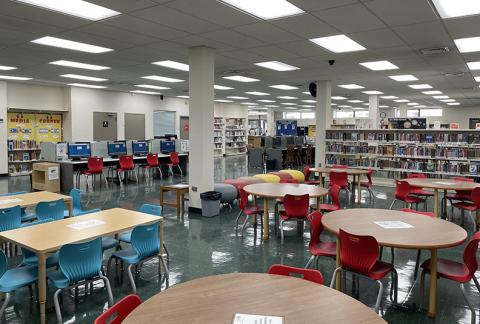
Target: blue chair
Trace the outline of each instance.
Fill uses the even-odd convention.
[[[28,213],[26,212],[26,208],[21,208],[22,212],[21,214],[21,218],[22,222],[28,222],[33,221],[36,217],[34,213]],[[15,192],[0,194],[0,197],[3,197],[17,195],[25,194],[28,192],[26,191],[18,191],[20,192]]]
[[[7,270],[8,268],[8,261],[6,256],[4,252],[0,250],[0,292],[5,293],[5,300],[0,310],[0,318],[2,318],[6,308],[11,300],[12,293],[18,289],[24,287],[29,287],[31,293],[32,291],[32,285],[36,283],[38,279],[38,269],[35,267],[27,267],[15,268]]]
[[[21,249],[22,251],[23,259],[21,263],[20,262],[19,267],[26,266],[37,266],[38,264],[38,259],[36,253],[33,252],[27,249],[22,247]],[[58,251],[46,258],[46,268],[49,268],[58,266]],[[23,225],[22,227],[27,227],[45,223],[53,221],[53,219],[46,219],[44,220],[31,222]]]
[[[108,261],[107,270],[107,274],[109,272],[111,261],[114,259],[120,260],[124,263],[128,264],[128,273],[133,292],[136,293],[136,288],[133,271],[133,266],[141,265],[145,262],[153,258],[158,257],[165,270],[166,276],[166,284],[168,289],[169,276],[169,272],[163,255],[159,255],[160,243],[158,233],[158,223],[153,224],[138,226],[133,229],[131,237],[131,247],[114,252]],[[161,277],[160,266],[158,267],[160,277]]]
[[[98,211],[101,209],[85,210],[83,208],[81,199],[82,191],[79,189],[75,189],[70,190],[70,195],[72,198],[73,212],[73,216],[79,216],[90,213]],[[64,213],[64,217],[68,217],[69,215],[69,211],[65,209]]]
[[[38,203],[36,207],[36,215],[39,220],[51,219],[55,220],[59,220],[64,219],[65,203],[63,199],[58,199],[60,200],[42,202]]]
[[[0,231],[6,231],[22,227],[21,226],[21,210],[20,206],[13,206],[15,207],[0,209]],[[8,241],[2,243],[5,250],[10,257],[13,255],[13,251],[11,243]]]
[[[58,297],[61,291],[65,289],[75,288],[81,285],[86,285],[98,280],[103,280],[107,290],[109,307],[113,305],[113,298],[110,284],[108,278],[102,274],[102,260],[103,256],[101,244],[101,238],[97,238],[91,241],[75,244],[68,244],[62,247],[59,252],[59,269],[55,271],[51,271],[47,272],[47,277],[53,286],[57,289],[54,294],[54,304],[58,323],[62,323],[62,317]]]
[[[148,204],[143,204],[139,209],[140,212],[156,216],[161,216],[162,212],[162,207],[158,205]],[[119,240],[120,242],[131,243],[131,238],[132,230],[121,233],[119,236]],[[165,244],[165,242],[162,242],[167,258],[167,262],[169,262],[169,253],[167,248]]]
[[[102,250],[104,251],[110,249],[115,248],[119,246],[119,241],[112,237],[107,237],[102,237]],[[76,217],[86,215],[92,213],[101,211],[101,209],[94,209],[86,211],[79,212],[79,213],[75,215]]]

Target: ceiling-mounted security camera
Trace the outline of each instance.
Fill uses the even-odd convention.
[[[334,65],[336,61],[332,59],[333,60],[328,60],[329,65],[332,66]]]

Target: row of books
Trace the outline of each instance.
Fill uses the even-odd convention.
[[[8,159],[10,162],[17,161],[25,161],[38,160],[40,155],[39,152],[35,151],[31,152],[10,152],[8,155]]]
[[[8,140],[7,144],[8,146],[8,150],[10,151],[14,150],[27,149],[36,149],[39,147],[36,140]]]
[[[480,134],[474,133],[424,133],[402,132],[388,132],[384,133],[380,132],[327,132],[326,138],[332,140],[355,141],[403,141],[408,142],[431,143],[449,143],[480,144]]]

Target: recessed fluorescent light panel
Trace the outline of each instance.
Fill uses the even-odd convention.
[[[475,15],[480,14],[480,2],[477,0],[458,0],[454,1],[450,0],[432,0],[432,1],[441,17],[445,19],[446,18],[450,18],[466,16]]]
[[[419,90],[422,89],[429,89],[434,88],[431,85],[427,84],[412,84],[414,85],[409,85],[410,88]]]
[[[175,97],[178,97],[176,98],[189,99],[189,96],[187,95],[180,95]]]
[[[379,95],[384,93],[380,91],[376,91],[376,90],[374,91],[362,91],[362,93],[370,95]]]
[[[412,81],[416,81],[419,79],[412,75],[395,75],[393,76],[389,76],[389,78],[393,79],[393,80],[401,82]]]
[[[474,78],[476,82],[480,82],[480,76],[478,76],[474,77]]]
[[[298,87],[287,85],[273,85],[269,86],[269,87],[282,90],[293,90],[298,89]]]
[[[102,53],[113,51],[113,49],[98,46],[79,42],[72,41],[55,37],[47,36],[31,41],[32,42],[38,44],[56,47],[72,50],[84,52],[97,54]]]
[[[348,102],[353,103],[361,103],[364,101],[360,100],[348,100]]]
[[[296,103],[292,103],[286,102],[288,103],[281,103],[281,105],[292,106],[298,105]]]
[[[265,105],[265,107],[273,108],[277,108],[280,106],[276,105]]]
[[[277,71],[287,71],[298,70],[299,68],[288,64],[277,61],[267,61],[269,62],[265,62],[255,63],[255,65],[265,68]]]
[[[470,38],[455,39],[454,41],[460,53],[463,53],[476,52],[480,51],[480,37],[468,37]]]
[[[227,76],[223,77],[224,79],[233,80],[231,81],[246,82],[255,82],[260,81],[260,80],[253,78],[243,76],[239,75],[235,75],[233,76]]]
[[[15,0],[19,2],[39,7],[49,10],[54,11],[73,16],[85,19],[96,21],[108,18],[118,15],[122,13],[85,1],[81,0]]]
[[[307,91],[303,91],[305,92],[302,92],[302,94],[311,95],[311,93]]]
[[[439,101],[447,103],[451,102],[455,102],[455,99],[443,99]]]
[[[450,102],[446,104],[450,106],[456,106],[461,104],[457,102]]]
[[[322,37],[318,38],[310,39],[310,41],[332,52],[337,53],[341,53],[359,51],[366,50],[366,48],[351,39],[345,35],[336,35],[334,36]]]
[[[280,99],[293,100],[298,99],[298,97],[288,96],[279,96],[276,98]]]
[[[361,65],[371,70],[375,71],[392,70],[399,69],[399,67],[395,65],[388,61],[384,60],[385,61],[378,61],[368,62],[358,63]]]
[[[438,96],[433,96],[433,98],[438,99],[447,99],[450,97],[446,95],[436,95]]]
[[[141,78],[152,80],[158,81],[171,83],[184,82],[184,80],[172,78],[160,76],[153,75],[151,76],[145,76]]]
[[[382,108],[389,108],[389,106],[387,105],[380,105],[377,107]]]
[[[477,62],[468,62],[467,65],[468,66],[470,70],[480,70],[480,61],[475,61]]]
[[[336,100],[346,100],[347,98],[340,96],[332,96],[331,99]]]
[[[255,106],[260,105],[258,103],[248,102],[244,102],[240,104],[244,105]]]
[[[337,107],[342,108],[351,108],[351,106],[349,105],[340,105]]]
[[[244,100],[249,99],[248,97],[236,96],[229,96],[226,98],[233,99]]]
[[[316,100],[312,100],[308,99],[310,100],[301,100],[302,102],[309,103],[316,103]]]
[[[17,69],[16,67],[6,66],[4,66],[0,65],[0,70],[6,71],[7,70],[13,70]]]
[[[48,63],[50,64],[69,67],[76,68],[91,70],[106,70],[111,68],[109,67],[96,65],[83,63],[70,61],[64,60],[58,60],[60,61],[55,61]]]
[[[153,85],[145,84],[138,84],[140,85],[135,85],[135,87],[145,88],[150,89],[163,90],[167,90],[172,88],[166,87]]]
[[[245,0],[219,0],[222,2],[230,6],[247,13],[262,19],[267,20],[276,19],[300,14],[304,12],[303,10],[294,5],[288,1],[284,0],[263,0],[259,1]]]
[[[403,99],[398,99],[393,101],[400,103],[405,103],[410,101],[411,100]]]
[[[411,102],[406,105],[411,106],[416,106],[420,104],[415,102]]]
[[[70,83],[69,86],[82,87],[86,88],[101,89],[108,88],[104,86],[103,86],[87,84],[77,83]]]
[[[362,89],[365,87],[355,84],[346,84],[344,85],[338,85],[338,87],[339,87],[352,90],[355,89]]]
[[[261,92],[256,91],[252,91],[250,92],[246,92],[244,93],[256,96],[266,96],[271,94],[267,93]]]
[[[65,74],[63,75],[59,75],[62,77],[76,79],[89,81],[100,82],[107,81],[108,79],[93,77],[86,76],[74,74]]]
[[[129,92],[142,94],[157,95],[161,95],[161,93],[149,91],[139,90],[133,90]]]
[[[230,103],[234,101],[231,100],[221,99],[217,99],[213,101],[217,102]]]
[[[433,90],[429,91],[422,91],[423,94],[430,95],[435,95],[442,94],[442,92],[437,90]]]
[[[257,100],[258,102],[269,103],[273,103],[277,101],[273,100],[263,99],[261,100]]]
[[[233,90],[234,88],[226,86],[218,85],[214,85],[214,89],[217,90]]]
[[[386,99],[389,100],[394,99],[398,99],[398,97],[396,96],[388,95],[386,96],[381,96],[382,99]]]
[[[184,71],[189,71],[189,65],[182,63],[174,61],[168,60],[163,60],[165,61],[152,62],[152,64],[161,66],[173,69]]]
[[[33,78],[27,77],[10,76],[8,75],[0,75],[0,79],[11,80],[16,80],[21,81],[30,80]]]

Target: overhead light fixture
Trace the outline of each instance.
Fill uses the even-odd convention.
[[[449,103],[457,101],[454,99],[443,99],[439,101],[442,101],[440,102]]]
[[[337,53],[341,53],[359,51],[366,50],[366,48],[351,39],[345,35],[337,35],[325,37],[310,39],[310,41],[332,52]]]
[[[311,105],[301,105],[301,107],[308,108],[314,108],[317,106]]]
[[[173,69],[184,71],[189,71],[189,65],[187,64],[182,63],[170,60],[163,60],[165,61],[152,62],[152,64],[161,66]]]
[[[457,106],[461,104],[458,102],[448,102],[447,105],[452,106]]]
[[[423,89],[429,89],[434,88],[431,85],[427,84],[411,84],[413,85],[408,85],[410,88],[418,90]]]
[[[253,106],[257,106],[259,105],[258,103],[250,102],[243,102],[240,104],[245,105]]]
[[[467,38],[455,39],[454,41],[460,53],[467,53],[480,51],[480,37],[471,37]]]
[[[229,96],[226,98],[240,100],[244,100],[249,99],[248,97],[236,96]]]
[[[433,96],[433,98],[438,99],[447,99],[450,97],[446,95],[436,95],[438,96]]]
[[[277,101],[274,100],[264,99],[260,100],[256,100],[259,102],[269,103],[273,103]]]
[[[353,106],[347,105],[340,105],[337,107],[342,108],[350,108]]]
[[[69,67],[76,68],[91,70],[106,70],[111,68],[109,67],[104,66],[89,64],[83,63],[65,60],[57,60],[59,61],[55,61],[48,63],[50,64]]]
[[[8,66],[4,66],[0,65],[0,70],[6,71],[9,70],[14,70],[18,68],[16,67]]]
[[[429,95],[433,95],[442,94],[442,91],[434,90],[430,91],[422,91],[423,94]]]
[[[361,103],[364,101],[360,100],[348,100],[348,102],[353,103]]]
[[[278,96],[277,98],[279,99],[292,100],[298,99],[298,97],[290,96]]]
[[[342,96],[332,96],[331,99],[334,100],[345,100],[348,99]]]
[[[362,103],[362,105],[370,106],[369,105],[369,103]]]
[[[382,61],[364,62],[359,64],[371,70],[375,71],[392,70],[399,69],[399,67],[386,60],[384,60]]]
[[[397,99],[393,101],[400,103],[405,103],[411,101],[407,99]]]
[[[230,103],[235,102],[231,100],[221,99],[217,99],[213,101],[215,101],[215,102]]]
[[[255,91],[249,91],[251,92],[246,92],[244,93],[256,96],[266,96],[271,94],[262,92]]]
[[[441,17],[445,19],[448,18],[460,17],[480,14],[480,3],[476,0],[458,0],[454,1],[448,0],[432,0],[432,1]]]
[[[219,1],[237,9],[244,12],[262,19],[267,20],[275,19],[292,16],[304,13],[304,11],[288,1],[284,0],[264,0],[260,1],[242,0],[221,0]]]
[[[217,90],[233,90],[234,88],[226,86],[218,85],[214,85],[214,89]]]
[[[72,50],[84,52],[97,54],[102,53],[113,51],[113,49],[98,46],[69,40],[59,38],[55,37],[48,36],[37,39],[30,41],[33,43],[50,46],[62,48]]]
[[[393,79],[393,80],[401,82],[412,81],[416,81],[419,79],[412,75],[391,75],[393,76],[389,76],[389,78]]]
[[[339,87],[352,90],[355,89],[362,89],[365,87],[355,84],[345,84],[343,85],[338,85],[338,87]]]
[[[470,70],[480,70],[480,61],[476,61],[474,62],[467,62],[467,66],[468,66]]]
[[[265,62],[255,63],[255,65],[265,68],[277,71],[287,71],[298,70],[299,68],[295,66],[290,65],[282,62],[276,61],[269,61]]]
[[[330,103],[331,106],[337,106],[337,104],[335,103]]]
[[[255,82],[260,81],[260,80],[253,78],[243,76],[239,75],[235,75],[231,76],[226,76],[222,78],[226,79],[239,82]]]
[[[63,75],[59,75],[62,77],[76,79],[89,81],[98,82],[108,81],[108,79],[102,78],[92,77],[80,75],[74,74],[65,74]]]
[[[362,91],[362,93],[370,95],[379,95],[384,93],[380,91],[376,91],[376,90],[374,91]]]
[[[290,106],[294,106],[298,104],[294,103],[287,102],[285,103],[279,103],[282,105]]]
[[[80,87],[88,88],[99,89],[104,89],[108,87],[104,86],[94,85],[89,84],[75,83],[70,83],[69,86]]]
[[[265,107],[273,108],[277,108],[281,106],[275,105],[265,105]]]
[[[161,95],[161,93],[149,91],[139,90],[133,90],[129,92],[134,93],[145,94],[152,95]]]
[[[269,86],[269,87],[282,90],[293,90],[298,89],[298,87],[287,85],[281,84],[279,85],[273,85]]]
[[[387,105],[380,105],[377,107],[382,108],[389,108],[389,106]]]
[[[27,77],[10,76],[8,75],[0,75],[0,79],[10,80],[14,80],[23,81],[30,80],[33,78]]]
[[[144,76],[141,78],[152,80],[158,81],[171,83],[184,82],[185,80],[178,79],[166,77],[154,75],[150,75],[152,76]]]
[[[189,99],[189,96],[187,95],[180,95],[175,97],[178,97],[176,98]]]
[[[411,106],[416,106],[420,104],[415,102],[414,102],[410,102],[406,105]]]
[[[390,95],[386,95],[388,96],[382,96],[379,98],[390,100],[394,99],[398,99],[398,97],[396,96]]]
[[[480,76],[478,76],[474,77],[474,78],[476,82],[480,82]]]
[[[308,91],[304,91],[304,92],[301,93],[303,94],[310,95],[312,94]]]
[[[316,100],[313,100],[309,99],[307,100],[301,100],[302,102],[309,103],[316,103]]]
[[[150,89],[163,90],[168,90],[172,88],[166,87],[153,85],[145,84],[137,84],[139,85],[135,85],[135,87],[138,87]]]

